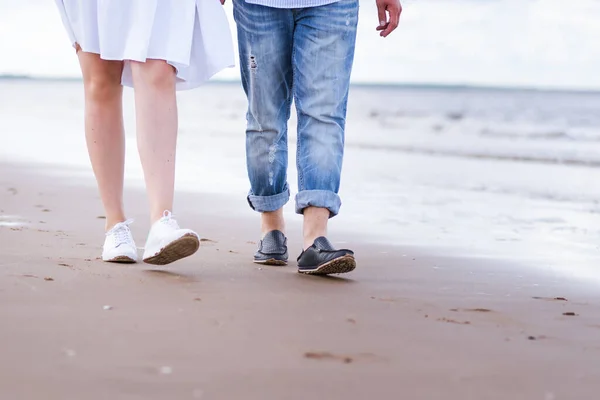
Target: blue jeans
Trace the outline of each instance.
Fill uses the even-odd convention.
[[[287,136],[292,99],[295,103],[298,117],[297,144],[298,192],[296,198],[296,212],[301,214],[309,206],[327,208],[332,216],[337,215],[342,204],[338,194],[343,159],[345,122],[350,78],[354,55],[359,5],[359,0],[343,0],[324,6],[293,9],[281,9],[251,4],[243,0],[234,0],[234,16],[237,25],[242,83],[248,99],[246,139],[247,168],[251,186],[248,201],[252,208],[260,212],[276,211],[286,204],[290,196],[287,180],[288,151]]]

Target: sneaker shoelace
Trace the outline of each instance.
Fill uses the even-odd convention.
[[[161,218],[160,222],[176,230],[180,229],[180,228],[177,222],[174,218],[171,212],[167,210],[166,209],[163,213],[163,217]]]
[[[134,222],[131,218],[127,220],[116,224],[106,235],[113,235],[115,239],[115,246],[118,247],[123,244],[132,244],[131,236],[130,234],[129,225]]]

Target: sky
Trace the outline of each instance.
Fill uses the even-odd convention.
[[[360,0],[361,11],[353,81],[363,83],[421,83],[599,90],[600,83],[600,0],[404,0],[401,22],[397,31],[386,39],[380,38],[375,30],[378,20],[374,0]],[[0,74],[24,74],[43,77],[80,77],[79,68],[53,0],[0,0]],[[217,79],[237,79],[239,74],[236,68],[219,73]],[[230,0],[225,8],[234,32]]]

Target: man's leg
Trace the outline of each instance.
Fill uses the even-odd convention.
[[[247,168],[251,186],[248,201],[252,208],[261,213],[262,230],[262,238],[259,251],[255,256],[255,262],[271,264],[284,264],[287,260],[287,252],[284,233],[285,228],[282,209],[289,199],[289,191],[287,181],[288,150],[287,145],[287,124],[289,119],[292,96],[292,69],[291,62],[294,25],[291,10],[272,8],[248,3],[244,0],[235,0],[234,5],[234,17],[237,25],[242,83],[248,99],[246,139]]]
[[[298,113],[298,142],[297,159],[299,192],[296,198],[296,211],[304,215],[304,246],[305,252],[316,246],[322,255],[323,260],[303,254],[298,262],[302,272],[321,273],[347,272],[355,267],[352,252],[346,250],[336,251],[325,238],[328,219],[338,214],[341,203],[338,194],[343,157],[345,121],[350,77],[353,62],[358,16],[358,0],[342,0],[326,6],[307,8],[297,12],[293,59],[295,100]],[[344,260],[343,265],[329,265],[311,270],[302,271],[302,264],[328,263],[338,258]]]

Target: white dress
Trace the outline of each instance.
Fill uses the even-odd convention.
[[[143,62],[149,59],[158,59],[165,60],[177,70],[177,90],[196,88],[222,69],[234,66],[234,55],[231,35],[227,18],[219,0],[56,0],[65,27],[73,45],[78,44],[83,51],[99,54],[104,60],[124,60],[125,64],[122,79],[124,85],[133,86],[129,60]]]

